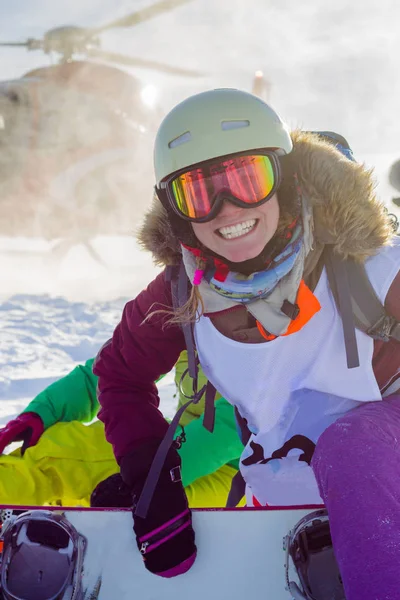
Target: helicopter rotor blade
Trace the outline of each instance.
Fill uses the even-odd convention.
[[[28,42],[0,42],[0,46],[13,47],[26,47],[29,45]]]
[[[101,59],[130,66],[156,70],[165,73],[189,77],[199,77],[204,76],[204,73],[194,70],[176,67],[155,61],[136,57],[131,57],[101,50],[93,49],[88,50],[88,55],[92,57]]]
[[[186,3],[191,0],[160,0],[159,2],[143,9],[130,14],[126,16],[108,23],[98,28],[94,28],[89,31],[90,36],[94,36],[105,31],[113,28],[126,27],[130,27],[136,25],[152,18],[162,13],[167,12],[180,5]]]
[[[0,42],[0,46],[3,47],[24,47],[28,49],[28,51],[33,50],[43,49],[43,40],[38,40],[33,38],[29,38],[24,42]]]

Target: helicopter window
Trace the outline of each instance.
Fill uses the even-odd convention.
[[[9,100],[13,103],[15,104],[19,104],[20,102],[20,97],[15,90],[11,90],[8,95]]]
[[[9,148],[18,147],[26,147],[28,142],[29,134],[31,127],[32,108],[28,96],[20,85],[18,90],[8,86],[3,87],[5,88],[0,88],[0,143],[5,145]]]

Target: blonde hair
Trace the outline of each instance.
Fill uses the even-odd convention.
[[[169,324],[178,324],[193,323],[197,321],[204,313],[205,308],[203,299],[200,293],[198,285],[192,285],[189,297],[185,304],[179,307],[173,311],[173,317],[166,322]]]
[[[200,293],[199,286],[192,284],[189,296],[185,304],[172,309],[168,307],[162,309],[152,310],[155,305],[153,304],[150,308],[143,322],[144,323],[151,319],[154,316],[158,314],[170,315],[170,318],[166,321],[165,325],[172,325],[176,324],[180,325],[185,324],[194,323],[204,314],[205,308],[203,299]],[[205,265],[204,259],[201,257],[196,257],[196,270],[204,271]]]

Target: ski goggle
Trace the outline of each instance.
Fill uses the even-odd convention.
[[[273,151],[266,151],[253,153],[244,153],[201,163],[192,169],[175,173],[160,184],[160,189],[166,193],[167,200],[177,214],[185,220],[195,222],[204,222],[212,220],[218,213],[226,199],[241,207],[247,208],[257,206],[269,200],[278,188],[280,181],[280,167],[277,157]]]

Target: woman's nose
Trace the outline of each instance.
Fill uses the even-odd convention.
[[[219,213],[222,216],[230,216],[235,215],[241,212],[246,209],[244,209],[236,205],[228,198],[224,198],[223,201],[222,206]]]

